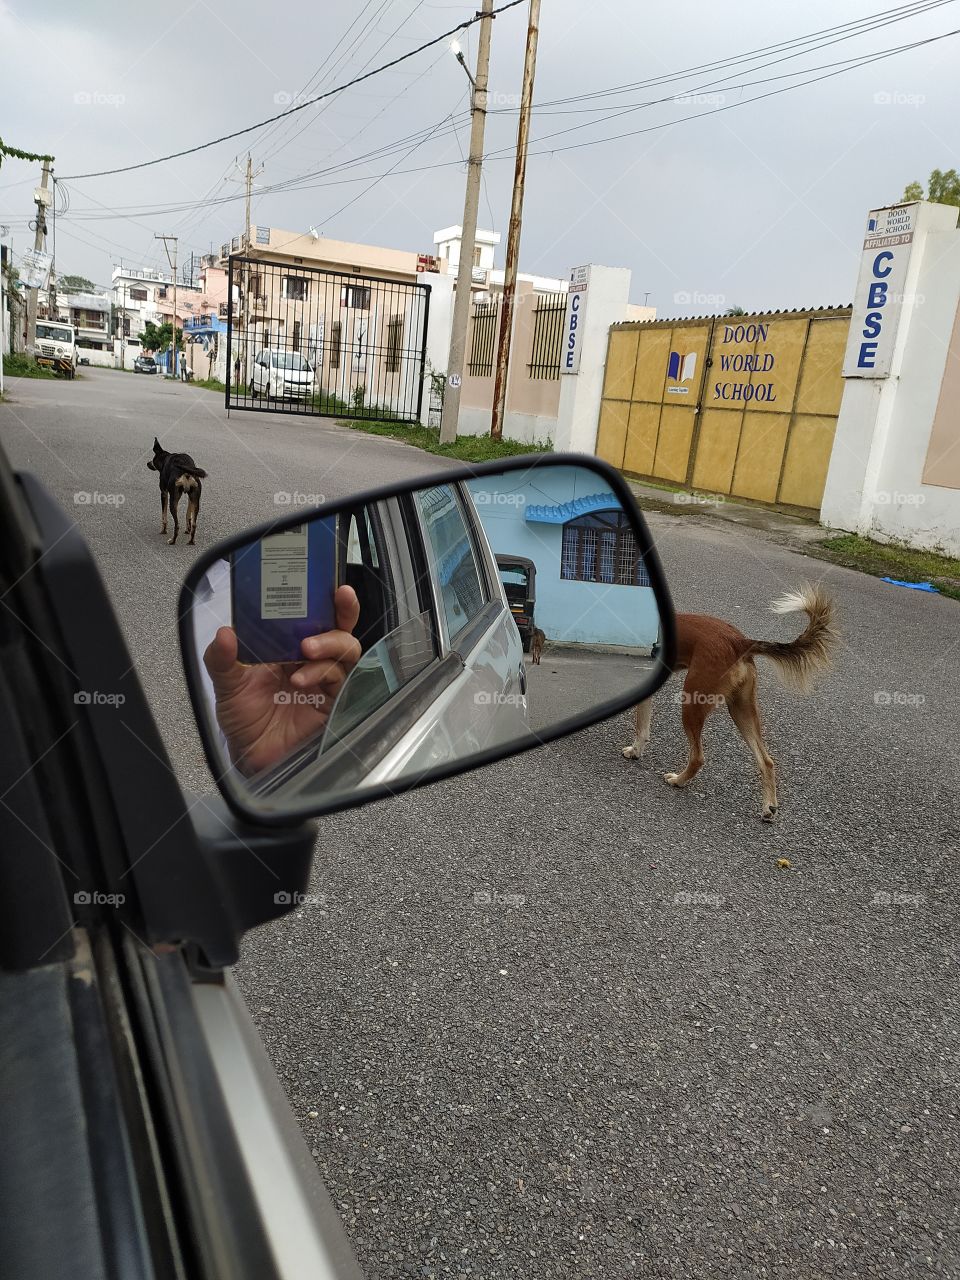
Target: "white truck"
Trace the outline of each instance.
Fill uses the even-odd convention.
[[[71,324],[46,320],[37,320],[36,327],[35,356],[37,363],[54,369],[68,378],[73,378],[76,374],[78,355],[75,327]]]

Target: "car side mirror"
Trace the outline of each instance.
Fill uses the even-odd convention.
[[[187,577],[179,601],[180,640],[188,685],[210,769],[234,811],[251,822],[284,825],[414,787],[538,746],[629,708],[654,693],[671,672],[674,656],[673,609],[663,572],[641,512],[622,476],[593,457],[536,455],[443,472],[289,515],[222,543],[200,557]]]

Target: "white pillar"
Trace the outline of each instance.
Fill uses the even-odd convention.
[[[430,286],[426,352],[427,363],[424,372],[424,390],[421,413],[421,422],[427,426],[429,419],[430,391],[430,371],[446,373],[452,329],[455,276],[432,273],[422,273],[423,282]]]
[[[951,206],[916,202],[870,212],[863,248],[844,370],[844,390],[821,508],[821,522],[828,526],[855,531],[869,531],[874,523],[875,496],[881,484],[886,455],[894,435],[905,353],[918,326],[927,326],[930,309],[924,307],[924,292],[918,289],[929,237],[956,230],[958,210]],[[871,236],[871,223],[887,215],[912,219],[911,238],[907,244],[895,245],[896,236]],[[889,281],[889,291],[877,288]],[[926,439],[929,424],[923,424]]]
[[[561,361],[561,385],[555,451],[595,453],[609,330],[611,325],[625,320],[632,272],[628,269],[590,265],[572,271]],[[575,370],[565,369],[569,361],[579,365]]]

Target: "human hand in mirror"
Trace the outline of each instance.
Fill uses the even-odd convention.
[[[233,763],[243,774],[252,775],[282,761],[303,743],[325,727],[339,691],[360,658],[362,646],[352,633],[359,619],[359,602],[353,587],[343,585],[334,594],[336,629],[302,639],[302,663],[240,664],[236,632],[229,626],[221,626],[202,657],[213,686],[216,716]]]

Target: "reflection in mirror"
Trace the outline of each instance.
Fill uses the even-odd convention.
[[[494,748],[504,754],[564,721],[618,698],[644,694],[659,639],[659,611],[641,549],[641,532],[598,471],[551,459],[463,481],[438,483],[376,500],[324,508],[235,548],[208,567],[190,595],[190,624],[209,731],[220,757],[219,769],[247,804],[264,811],[300,812],[323,808],[357,789],[417,778]]]

